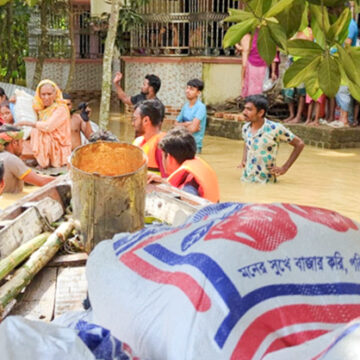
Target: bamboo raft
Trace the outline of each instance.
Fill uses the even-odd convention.
[[[29,319],[49,321],[68,311],[75,310],[83,310],[82,303],[87,293],[87,284],[85,274],[87,255],[84,251],[71,254],[62,254],[57,252],[75,226],[72,220],[63,223],[55,232],[52,225],[64,216],[71,199],[71,187],[69,177],[65,175],[34,192],[26,196],[4,210],[0,215],[0,321],[8,315],[20,315]],[[210,203],[206,200],[189,194],[165,184],[154,185],[150,184],[147,188],[145,215],[169,224],[177,225],[183,222],[188,216]],[[19,264],[33,252],[23,266],[19,268]],[[11,270],[18,267],[15,273]],[[46,264],[41,264],[50,258]],[[45,265],[41,270],[40,264]],[[3,309],[2,304],[6,305]]]

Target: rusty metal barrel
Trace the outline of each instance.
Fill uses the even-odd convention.
[[[74,218],[80,222],[80,226],[85,245],[85,249],[89,253],[98,242],[105,239],[110,239],[115,234],[121,232],[134,232],[144,227],[144,217],[147,171],[147,163],[146,156],[141,149],[130,144],[110,142],[97,142],[77,147],[71,157],[71,169],[73,212]]]

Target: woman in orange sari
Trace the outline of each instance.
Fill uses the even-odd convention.
[[[71,152],[71,134],[70,113],[68,108],[62,98],[62,93],[56,84],[50,80],[42,80],[37,87],[33,102],[33,107],[38,116],[38,121],[35,123],[28,122],[16,123],[20,126],[33,126],[30,138],[30,142],[24,144],[23,155],[26,156],[32,154],[42,168],[46,168],[50,166],[55,167],[60,167],[67,164],[67,160]]]

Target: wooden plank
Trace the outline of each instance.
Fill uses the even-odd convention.
[[[55,311],[54,316],[55,318],[64,313],[68,311],[77,310],[83,310],[82,301],[86,298],[87,292],[87,283],[85,273],[85,266],[75,267],[59,268],[58,273],[56,290]]]
[[[0,259],[1,259],[9,255],[9,254],[23,243],[30,240],[36,236],[43,232],[43,226],[41,221],[35,209],[33,208],[29,208],[20,215],[17,220],[12,222],[0,230]]]
[[[44,268],[39,272],[26,289],[22,297],[11,312],[11,315],[19,315],[32,320],[38,320],[51,321],[53,317],[55,304],[57,268]]]
[[[148,184],[146,189],[148,194],[154,191],[158,193],[165,193],[170,197],[179,199],[182,203],[191,205],[195,207],[200,208],[207,205],[212,204],[209,200],[200,197],[186,192],[173,186],[168,183],[163,183],[159,184]]]
[[[188,216],[194,213],[204,206],[211,204],[208,200],[189,194],[187,194],[182,191],[172,187],[167,186],[163,187],[162,184],[155,188],[154,191],[147,193],[145,205],[145,215],[150,215],[164,222],[177,226],[181,224],[186,220]]]
[[[88,257],[87,253],[74,253],[76,254],[62,255],[58,255],[47,264],[48,267],[52,267],[69,266],[73,267],[76,266],[80,266],[85,265]]]
[[[39,214],[40,211],[41,216],[46,217],[50,223],[56,221],[63,215],[64,211],[60,203],[49,197],[47,197],[33,204],[26,210],[15,220],[0,230],[0,259],[1,259],[7,256],[14,250],[22,244],[30,240],[44,231],[44,225]],[[37,206],[36,210],[33,206]],[[26,203],[30,206],[32,204]]]
[[[0,220],[9,220],[17,218],[23,211],[23,204],[30,201],[38,201],[44,199],[45,197],[49,197],[59,202],[63,207],[67,205],[63,203],[62,197],[60,193],[65,192],[70,192],[70,179],[66,176],[60,176],[59,178],[41,187],[37,190],[25,196],[17,201],[13,204],[5,208],[3,212],[1,212],[0,216]]]

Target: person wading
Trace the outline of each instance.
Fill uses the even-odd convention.
[[[262,95],[253,95],[245,98],[245,107],[243,113],[246,123],[243,127],[242,132],[242,136],[244,140],[244,149],[242,161],[239,167],[244,169],[241,180],[245,182],[255,182],[259,183],[276,182],[276,177],[285,174],[299,156],[304,147],[303,141],[292,133],[281,124],[269,120],[265,118],[268,106],[268,100]],[[283,166],[276,166],[276,160],[277,154],[280,142],[285,142],[294,147],[294,148],[288,159]]]

